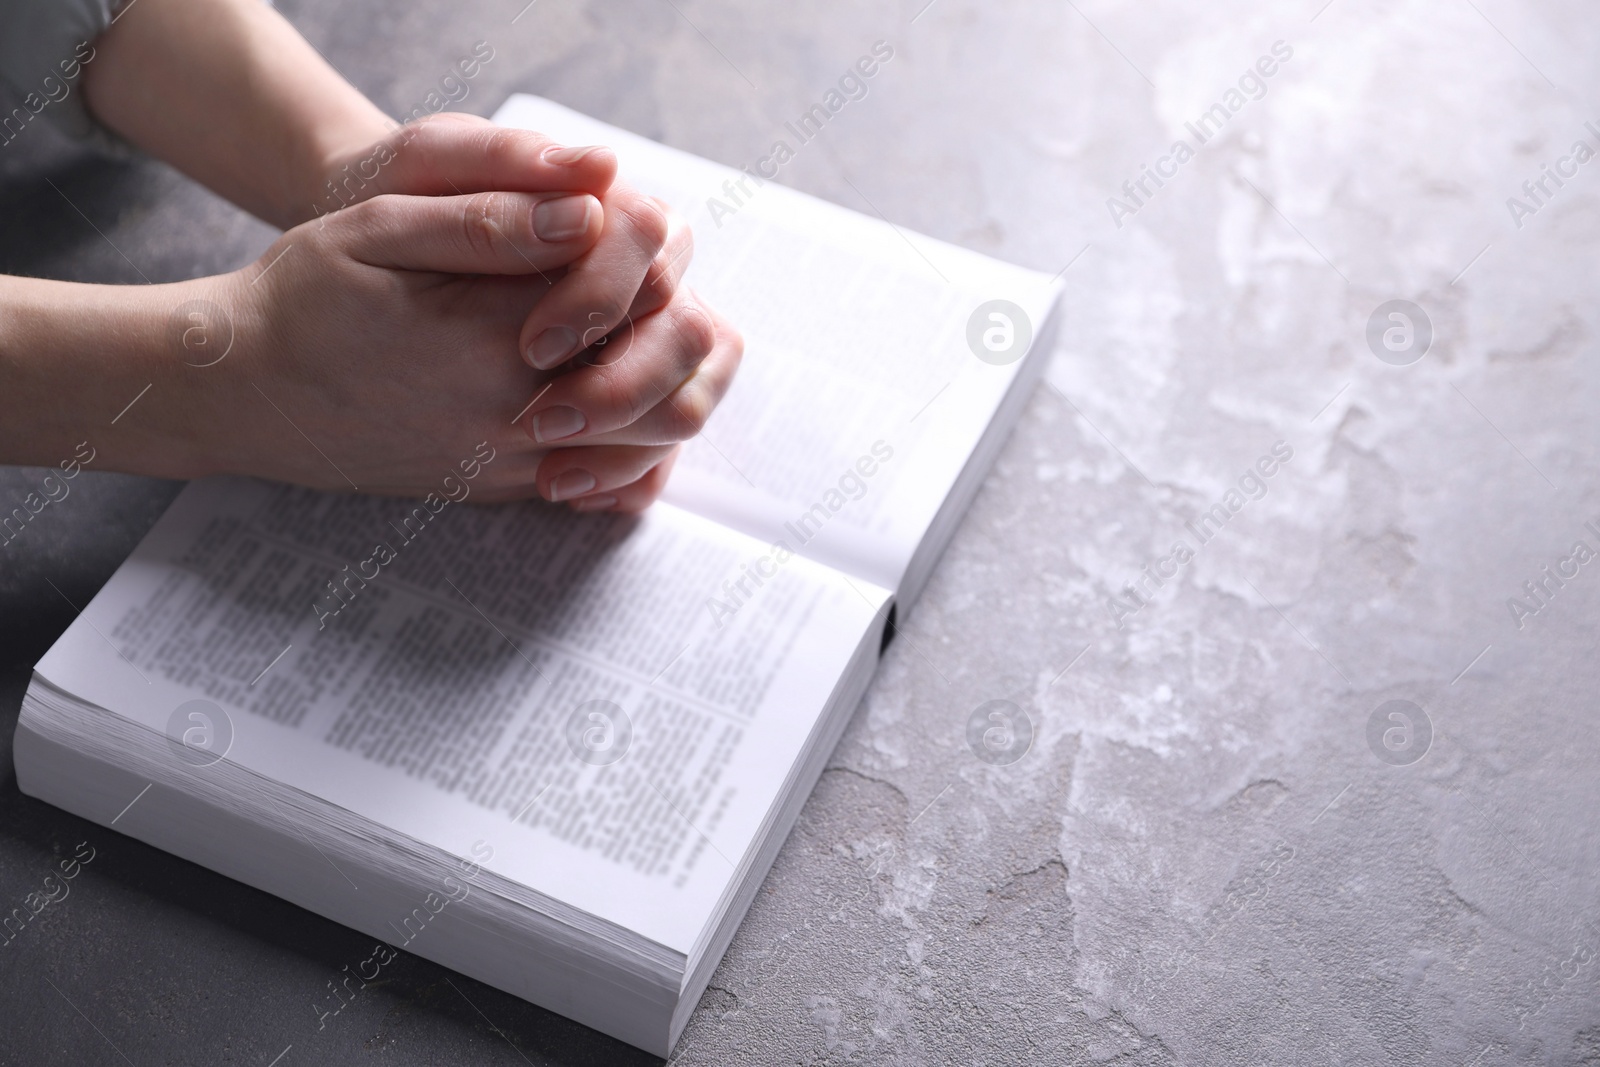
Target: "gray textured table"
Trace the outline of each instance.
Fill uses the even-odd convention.
[[[705,0],[602,2],[487,0],[317,7],[296,1],[283,9],[340,70],[392,112],[407,112],[477,39],[496,48],[462,107],[487,113],[514,89],[538,92],[649,136],[736,165],[752,160],[879,38],[897,52],[879,76],[784,172],[795,186],[920,231],[1065,276],[1069,316],[1052,368],[849,730],[684,1036],[681,1063],[1600,1064],[1596,667],[1600,566],[1572,548],[1600,549],[1596,358],[1600,161],[1577,163],[1573,142],[1600,149],[1600,18],[1579,0],[1200,2],[1013,4],[1002,14],[970,0],[751,6]],[[0,907],[17,905],[80,840],[97,852],[71,890],[0,950],[0,1061],[7,1063],[634,1063],[647,1056],[410,956],[319,1033],[313,1003],[368,939],[17,794],[9,762],[10,729],[32,664],[157,517],[177,485],[91,474],[0,556]],[[239,267],[268,244],[270,232],[156,164],[87,160],[39,133],[0,153],[0,270],[125,284]],[[1011,699],[1034,725],[1032,749],[1009,766],[980,762],[965,741],[974,708]],[[1420,306],[1433,336],[1418,360],[1423,324],[1377,316],[1392,299]],[[0,499],[25,494],[38,472],[0,471]],[[1266,77],[1241,79],[1280,40],[1291,53]],[[1259,480],[1248,474],[1278,441],[1293,456]]]

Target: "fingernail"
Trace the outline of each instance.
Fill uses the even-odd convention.
[[[567,166],[574,165],[601,146],[583,146],[579,147],[554,147],[548,148],[542,153],[542,157],[545,162],[557,165]]]
[[[547,443],[564,439],[579,433],[587,425],[584,415],[576,409],[565,406],[554,406],[534,416],[532,422],[536,443]],[[590,476],[591,488],[594,480]]]
[[[597,484],[597,479],[592,473],[579,469],[574,469],[565,472],[558,476],[551,485],[550,499],[555,502],[571,499],[593,490]]]
[[[576,511],[583,512],[601,510],[615,506],[618,502],[616,497],[608,494],[601,494],[580,499],[572,502],[570,506]]]
[[[581,235],[587,230],[594,202],[592,197],[585,195],[575,195],[540,202],[533,210],[533,222],[536,235],[542,240],[554,242],[567,240]]]
[[[578,336],[574,330],[565,326],[553,326],[545,330],[532,342],[526,353],[527,361],[535,367],[542,370],[553,368],[567,358],[577,348]]]

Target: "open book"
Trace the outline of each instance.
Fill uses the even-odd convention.
[[[1047,277],[937,242],[657,144],[533,97],[513,96],[495,120],[545,131],[568,144],[612,144],[634,183],[678,205],[697,232],[691,283],[744,331],[748,352],[732,391],[678,464],[664,501],[637,518],[585,515],[538,503],[476,507],[471,481],[494,457],[487,447],[441,476],[441,491],[423,503],[318,492],[238,478],[193,482],[38,665],[20,716],[14,755],[22,791],[288,900],[377,938],[372,955],[341,973],[310,1008],[324,1026],[404,948],[660,1055],[669,1053],[870,679],[895,625],[918,595],[1041,370],[1058,290]],[[706,206],[744,178],[746,193],[730,215]]]

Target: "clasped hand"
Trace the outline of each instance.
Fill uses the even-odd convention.
[[[356,192],[356,202],[289,229],[252,266],[211,280],[210,298],[231,317],[232,350],[214,365],[191,359],[191,388],[203,394],[187,413],[199,468],[184,473],[243,472],[311,486],[421,496],[486,440],[497,455],[475,482],[475,499],[506,500],[538,495],[585,510],[637,511],[660,495],[680,443],[696,435],[726,391],[743,352],[740,335],[680,281],[693,253],[689,228],[665,205],[616,180],[616,158],[607,148],[566,148],[532,132],[499,128],[473,116],[443,115],[395,131],[385,167]]]

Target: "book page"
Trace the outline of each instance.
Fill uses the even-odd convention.
[[[685,953],[701,933],[853,655],[873,626],[888,593],[795,556],[770,566],[756,583],[745,568],[763,544],[665,504],[640,517],[586,516],[541,503],[484,507],[329,494],[240,478],[193,482],[36,669],[51,684],[180,741],[192,722],[226,733],[226,758],[461,857],[487,841],[494,872]],[[746,592],[729,611],[707,608],[741,580]]]
[[[994,324],[984,310],[992,301],[1009,300],[1022,314],[1010,328],[1030,334],[1040,330],[1060,290],[1048,277],[930,239],[748,174],[647,140],[537,97],[518,94],[495,114],[496,123],[539,130],[570,144],[603,143],[618,151],[623,179],[673,204],[694,228],[695,257],[686,280],[743,333],[747,351],[735,383],[701,436],[686,448],[665,498],[702,515],[894,590],[919,543],[1020,368],[1025,344],[993,361],[977,357],[968,333],[975,316],[983,332]]]

